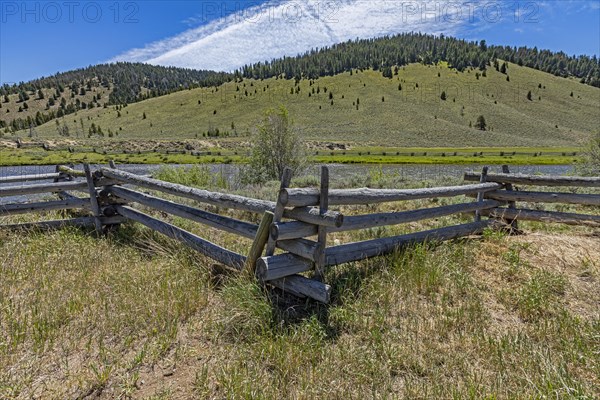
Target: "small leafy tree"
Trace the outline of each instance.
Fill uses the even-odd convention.
[[[594,134],[587,147],[583,155],[583,160],[582,164],[578,167],[579,173],[584,175],[595,176],[600,176],[600,131],[599,133]]]
[[[447,99],[446,93],[444,90],[441,94],[441,99],[442,101],[446,101]]]
[[[243,173],[242,180],[256,183],[271,180],[281,179],[284,169],[289,166],[295,174],[303,169],[306,163],[305,148],[296,129],[292,126],[287,109],[282,106],[277,109],[270,109],[266,111],[264,117],[258,126],[256,132],[248,169]]]
[[[530,101],[532,101],[532,93],[530,90],[527,95],[527,99]]]

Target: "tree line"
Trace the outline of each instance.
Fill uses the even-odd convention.
[[[367,69],[380,70],[384,76],[391,77],[391,69],[412,63],[435,64],[442,61],[447,62],[459,71],[463,71],[468,68],[478,68],[483,71],[499,59],[563,77],[575,77],[585,84],[600,87],[600,62],[596,56],[570,56],[563,52],[554,52],[547,50],[540,50],[535,47],[488,46],[486,41],[467,41],[442,35],[438,36],[418,33],[405,33],[374,39],[358,39],[319,49],[314,49],[301,55],[247,65],[235,71],[236,78],[245,78],[264,79],[272,77],[281,77],[299,80],[304,78],[313,79],[324,76],[331,76],[354,69]]]

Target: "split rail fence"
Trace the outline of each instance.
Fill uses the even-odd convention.
[[[181,242],[231,269],[252,273],[262,282],[301,297],[308,297],[324,303],[330,301],[331,287],[322,281],[326,268],[391,253],[411,244],[429,241],[440,242],[482,233],[488,227],[501,227],[517,231],[519,220],[600,227],[600,215],[543,211],[517,207],[519,203],[558,203],[600,207],[600,194],[588,193],[521,191],[516,185],[581,188],[600,188],[600,178],[536,176],[511,174],[505,165],[503,174],[488,174],[485,167],[481,174],[467,173],[464,178],[468,185],[414,189],[329,189],[329,172],[326,166],[321,168],[320,188],[290,188],[291,171],[284,170],[277,202],[193,188],[119,170],[111,163],[111,167],[100,167],[93,172],[87,164],[81,171],[68,166],[56,166],[56,173],[0,178],[0,197],[53,193],[59,197],[55,200],[0,205],[0,216],[55,210],[85,209],[92,215],[77,218],[21,224],[0,225],[3,229],[54,229],[70,225],[94,227],[98,235],[126,221],[134,221]],[[360,230],[450,216],[459,214],[473,214],[473,222],[395,236],[330,246],[327,240],[330,233]],[[252,245],[246,255],[239,254],[211,242],[183,229],[141,211],[131,205],[137,204],[252,240]],[[456,204],[414,210],[345,216],[331,207],[363,205],[458,196],[467,200]],[[140,188],[226,209],[238,210],[263,215],[260,225],[217,214],[142,192]],[[313,271],[313,280],[301,274]],[[30,183],[47,180],[52,183]],[[85,197],[75,194],[85,192]]]

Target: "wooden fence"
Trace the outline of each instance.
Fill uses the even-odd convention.
[[[21,224],[1,225],[2,229],[58,228],[69,225],[94,227],[99,234],[128,220],[134,221],[181,242],[229,268],[254,273],[260,281],[301,297],[309,297],[325,303],[330,301],[331,287],[322,281],[325,268],[390,253],[411,244],[428,241],[444,241],[481,233],[488,227],[501,225],[515,230],[519,220],[528,220],[600,227],[600,216],[535,210],[516,207],[521,202],[560,203],[600,207],[600,194],[565,193],[522,191],[515,185],[542,186],[564,186],[574,188],[600,188],[600,178],[531,176],[510,174],[506,166],[503,174],[488,174],[486,167],[481,174],[466,173],[464,180],[476,182],[459,186],[413,189],[329,189],[329,172],[326,166],[321,168],[320,188],[290,188],[291,171],[285,170],[276,202],[193,188],[122,171],[113,165],[92,171],[87,164],[82,171],[66,166],[57,166],[56,173],[0,178],[0,197],[46,193],[55,193],[59,199],[21,204],[0,204],[0,216],[54,210],[82,209],[90,212],[91,216],[60,220]],[[328,246],[328,234],[400,224],[466,213],[475,215],[472,222],[425,231],[332,246]],[[252,240],[252,245],[247,254],[242,255],[215,244],[192,233],[136,209],[132,204],[137,204]],[[466,201],[451,205],[404,211],[345,216],[338,211],[330,210],[331,206],[360,205],[462,196]],[[141,192],[139,187],[223,209],[239,210],[263,215],[259,225],[214,213]],[[314,270],[314,280],[301,274]],[[84,198],[72,192],[86,193]],[[52,180],[44,183],[30,182]]]

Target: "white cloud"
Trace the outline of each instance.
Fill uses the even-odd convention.
[[[135,61],[153,64],[203,69],[230,71],[245,64],[268,60],[284,56],[293,56],[317,47],[327,46],[352,39],[378,37],[413,31],[437,34],[455,35],[461,26],[473,22],[473,2],[461,2],[446,0],[407,1],[403,0],[379,0],[295,1],[288,0],[269,2],[211,22],[203,26],[186,31],[174,37],[159,41],[137,49],[133,49],[109,61]]]

